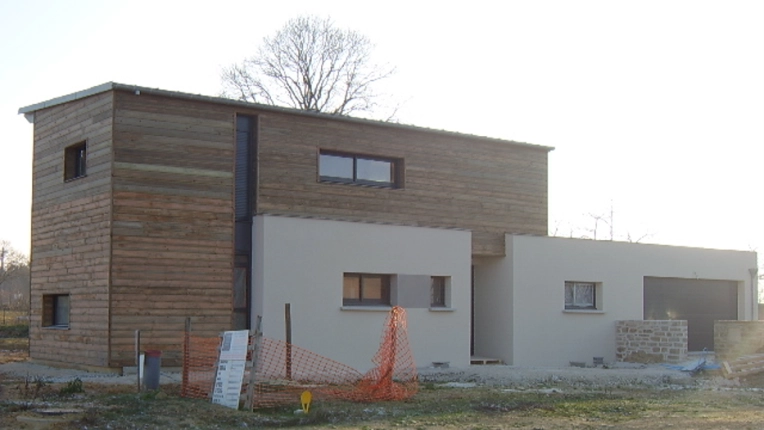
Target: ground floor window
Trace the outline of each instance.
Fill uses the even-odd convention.
[[[47,294],[43,296],[42,327],[50,327],[65,328],[69,327],[70,301],[70,296],[67,294]]]
[[[430,294],[431,298],[430,303],[430,307],[437,308],[447,307],[447,297],[446,299],[447,286],[446,277],[442,276],[432,276],[431,279],[431,285]]]
[[[565,309],[597,309],[596,295],[596,283],[592,282],[581,282],[565,281]]]
[[[390,306],[390,275],[380,274],[350,273],[345,273],[343,280],[343,306]]]

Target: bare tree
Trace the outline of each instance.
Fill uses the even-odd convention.
[[[354,31],[336,28],[331,20],[308,16],[291,19],[273,37],[265,37],[256,55],[237,64],[224,68],[222,72],[223,96],[254,102],[285,106],[311,111],[342,115],[360,112],[372,112],[377,106],[381,95],[375,92],[374,87],[378,82],[391,76],[395,72],[392,68],[371,63],[370,54],[373,47],[368,38]]]
[[[7,241],[0,241],[0,305],[4,308],[16,310],[26,309],[28,305],[29,291],[29,259],[23,254],[13,249]]]

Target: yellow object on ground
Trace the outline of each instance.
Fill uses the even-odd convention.
[[[312,395],[310,391],[304,391],[301,396],[301,402],[303,410],[306,414],[309,412],[310,405],[312,400]]]

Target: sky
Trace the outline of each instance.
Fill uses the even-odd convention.
[[[398,70],[382,89],[401,104],[395,118],[402,123],[555,147],[549,158],[549,232],[554,235],[593,238],[627,240],[670,245],[759,251],[760,273],[764,273],[764,0],[565,1],[561,0],[473,1],[459,4],[436,1],[305,1],[271,2],[239,1],[193,2],[168,0],[0,2],[0,237],[22,252],[29,253],[33,126],[17,113],[19,108],[110,81],[213,96],[221,93],[220,69],[254,54],[263,37],[274,34],[289,18],[302,14],[332,17],[338,27],[356,29],[375,42],[374,60]]]

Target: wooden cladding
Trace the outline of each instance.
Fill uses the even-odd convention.
[[[186,317],[191,317],[195,333],[213,335],[231,327],[233,278],[234,188],[234,117],[212,105],[190,104],[175,100],[117,92],[115,100],[113,186],[113,244],[111,268],[111,286],[112,366],[131,365],[134,355],[130,338],[135,329],[145,330],[143,341],[147,348],[163,350],[163,361],[179,364],[179,343]]]
[[[35,359],[108,367],[134,366],[133,334],[142,329],[144,348],[163,350],[163,361],[170,366],[179,364],[185,318],[191,317],[195,334],[213,336],[234,326],[246,325],[251,277],[251,223],[253,215],[269,214],[430,227],[466,229],[472,231],[473,255],[504,256],[504,233],[547,234],[547,148],[471,136],[387,124],[303,114],[229,102],[114,90],[35,110],[34,187],[32,218],[32,320],[30,354]],[[67,296],[70,307],[69,327],[63,331],[42,327],[51,323],[53,298]],[[321,171],[321,155],[351,166],[352,174],[339,170]],[[444,302],[439,292],[436,306]]]
[[[111,208],[111,145],[113,93],[106,93],[35,112],[32,227],[30,356],[35,359],[104,367],[109,365],[109,267]],[[87,173],[84,177],[85,165],[76,166],[77,161],[86,162]],[[63,314],[68,304],[69,310],[66,320]]]
[[[279,114],[264,114],[260,118],[258,212],[263,213],[308,216],[366,222],[381,222],[405,225],[470,229],[473,233],[473,255],[504,255],[504,233],[544,234],[547,230],[547,148],[467,136],[428,132],[424,130],[388,127],[383,124],[363,124],[310,117],[301,117]],[[347,184],[322,182],[316,153],[330,148],[336,153],[365,154],[380,154],[391,159],[401,160],[401,174],[405,169],[405,186],[400,189],[351,186]]]

